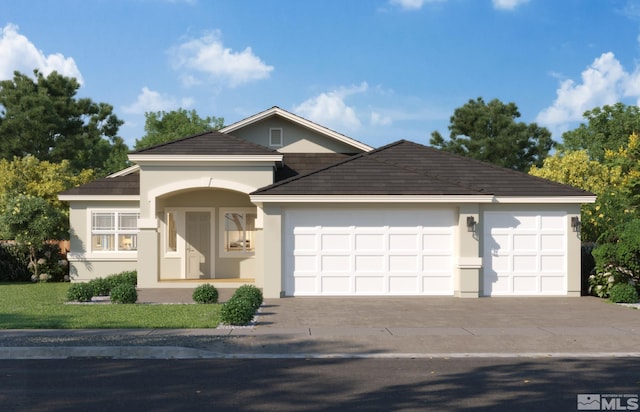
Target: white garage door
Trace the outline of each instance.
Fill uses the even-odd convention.
[[[290,209],[285,212],[285,291],[289,296],[321,295],[453,295],[453,229],[455,218],[453,210],[385,209],[355,209],[329,210]]]
[[[490,296],[503,295],[567,295],[566,257],[566,215],[562,212],[529,213],[525,212],[485,212],[484,217],[484,295]]]

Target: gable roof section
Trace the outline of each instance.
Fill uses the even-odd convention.
[[[165,155],[200,156],[217,156],[221,155],[228,156],[256,156],[279,155],[277,151],[247,141],[234,136],[216,131],[209,131],[164,143],[156,145],[133,152],[129,155],[136,157],[142,156],[157,155],[161,156]]]
[[[338,163],[310,173],[285,180],[258,190],[252,193],[252,199],[256,201],[277,201],[277,197],[292,196],[300,199],[304,196],[369,196],[373,195],[402,196],[428,196],[459,197],[463,196],[484,197],[484,201],[495,201],[495,197],[556,198],[573,198],[577,201],[586,202],[585,197],[594,197],[589,192],[469,158],[455,155],[433,148],[402,140],[370,152],[357,155]]]
[[[223,133],[232,133],[236,130],[273,116],[278,116],[284,118],[301,126],[314,131],[351,146],[361,151],[367,152],[373,150],[374,148],[347,136],[299,116],[275,106],[274,107],[234,123],[225,127],[219,131]]]

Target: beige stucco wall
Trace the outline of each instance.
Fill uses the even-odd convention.
[[[229,164],[222,162],[216,164],[191,166],[180,165],[168,166],[141,165],[141,240],[138,267],[139,283],[145,287],[158,287],[160,281],[182,279],[184,272],[184,256],[165,253],[165,240],[166,210],[173,209],[180,213],[185,213],[190,210],[205,210],[210,211],[212,218],[211,272],[214,279],[256,278],[256,256],[224,256],[221,252],[220,246],[222,242],[220,227],[221,208],[256,208],[249,200],[248,193],[273,182],[273,165],[246,162]],[[193,287],[193,283],[180,284],[172,282],[169,287]],[[236,283],[224,283],[221,287],[236,287]]]
[[[285,119],[274,117],[246,126],[229,134],[279,151],[283,153],[352,153],[359,152],[359,150],[351,146],[326,137],[313,131],[290,122]],[[269,130],[272,128],[281,128],[283,132],[283,147],[269,147]]]
[[[90,249],[91,242],[90,225],[90,210],[102,210],[106,211],[126,209],[138,210],[138,202],[132,201],[74,201],[70,202],[70,227],[73,228],[70,234],[70,252],[68,256],[70,264],[70,274],[72,281],[87,281],[99,277],[103,277],[126,270],[135,270],[137,265],[137,252],[107,253],[92,253]]]

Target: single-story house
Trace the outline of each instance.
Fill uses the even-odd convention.
[[[135,166],[60,194],[60,199],[70,203],[71,247],[69,258],[73,281],[84,281],[125,270],[137,269],[139,288],[191,288],[206,282],[225,289],[251,283],[262,289],[266,298],[289,296],[413,295],[488,296],[579,296],[581,291],[579,219],[581,204],[596,201],[592,193],[403,140],[376,149],[275,106],[215,132],[206,132],[133,152],[128,156]]]

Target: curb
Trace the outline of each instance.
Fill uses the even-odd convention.
[[[420,353],[273,353],[242,353],[228,354],[190,348],[170,346],[114,346],[102,347],[91,346],[87,347],[8,347],[0,348],[0,360],[25,360],[102,358],[107,359],[231,359],[413,359],[510,358],[551,358],[556,359],[597,358],[640,358],[640,352],[526,352],[520,353],[512,352],[508,353],[488,352]]]

